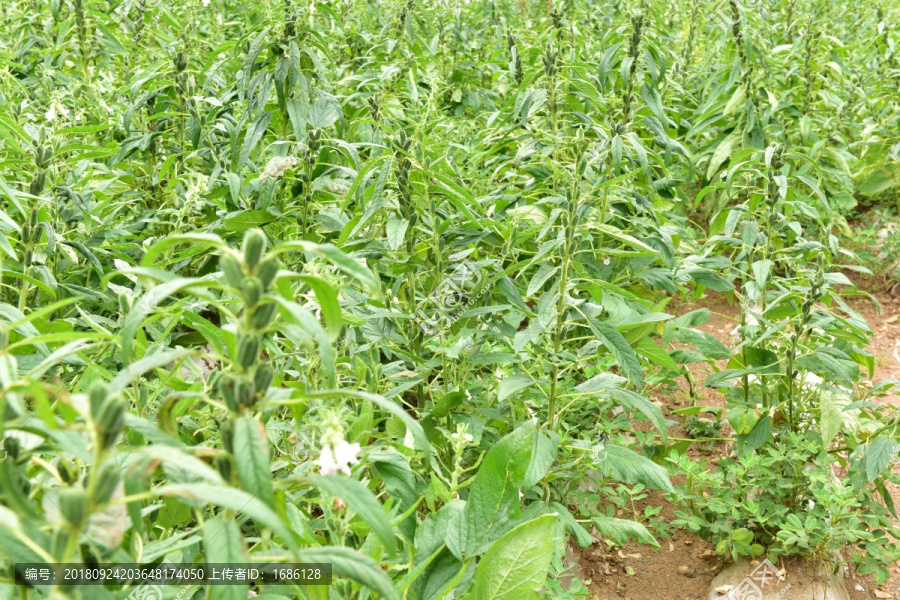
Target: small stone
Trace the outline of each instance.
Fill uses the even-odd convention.
[[[693,577],[694,575],[690,568],[686,565],[682,565],[678,567],[678,573],[683,576],[686,577]]]
[[[893,598],[893,594],[879,590],[874,590],[874,594],[876,598],[881,599],[889,599]]]
[[[685,540],[684,543],[684,544],[689,546],[693,544],[693,541],[689,540]]]

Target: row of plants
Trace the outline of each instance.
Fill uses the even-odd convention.
[[[685,2],[431,3],[382,1],[118,3],[105,0],[14,0],[0,5],[6,35],[0,41],[0,255],[0,378],[5,460],[0,463],[2,597],[129,598],[140,586],[15,586],[14,563],[308,562],[333,564],[333,586],[266,586],[251,591],[268,598],[587,598],[583,582],[561,587],[566,545],[650,543],[680,526],[713,540],[722,555],[835,559],[835,550],[882,582],[900,553],[888,485],[900,445],[896,412],[877,401],[894,383],[867,384],[875,358],[865,350],[871,329],[846,298],[863,294],[844,273],[868,271],[842,244],[858,200],[895,210],[897,180],[889,149],[898,139],[895,8],[787,0],[755,6]],[[712,314],[707,308],[676,316],[672,300],[720,295],[741,306],[740,342],[732,349],[700,329]],[[722,389],[726,407],[696,404],[666,413],[656,399],[680,381]],[[631,507],[646,489],[662,490],[679,509],[671,525]],[[164,597],[246,599],[248,586],[169,587]],[[671,427],[711,411],[722,417],[701,436],[676,439]],[[691,445],[712,442],[735,452],[711,465],[687,457]],[[694,381],[697,363],[710,364],[712,377]]]

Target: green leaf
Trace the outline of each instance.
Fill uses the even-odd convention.
[[[389,577],[381,570],[372,558],[350,548],[329,546],[322,546],[302,550],[295,553],[297,562],[310,563],[331,563],[334,576],[350,578],[374,591],[386,600],[400,600]]]
[[[406,512],[417,503],[416,481],[414,473],[407,459],[393,447],[368,453],[368,460],[373,466],[377,475],[381,478],[390,497],[396,499],[396,505],[401,513]],[[415,514],[411,514],[399,524],[399,529],[411,542],[415,535],[417,520]]]
[[[189,355],[194,351],[191,349],[170,349],[146,356],[139,360],[131,363],[124,369],[118,373],[108,385],[108,390],[110,395],[120,393],[136,378],[146,372],[158,368],[163,367],[184,357]]]
[[[332,342],[336,341],[340,334],[343,324],[340,306],[337,294],[333,287],[326,281],[319,277],[308,275],[301,275],[296,278],[303,282],[311,288],[315,294],[319,305],[321,309],[326,331],[329,337]]]
[[[825,445],[829,445],[840,430],[843,423],[842,407],[835,400],[834,393],[828,390],[823,390],[819,396],[820,415],[819,424],[819,433],[822,437]]]
[[[331,244],[317,244],[302,240],[295,240],[279,244],[272,250],[271,254],[278,254],[290,251],[303,251],[323,256],[343,272],[355,278],[366,286],[370,292],[377,294],[381,292],[380,285],[374,274],[363,264],[352,258]]]
[[[269,447],[266,437],[265,427],[254,418],[247,416],[241,416],[233,421],[233,453],[236,471],[241,484],[245,490],[258,497],[271,507],[275,506],[269,455]]]
[[[636,410],[644,414],[652,423],[659,433],[663,443],[667,444],[667,429],[664,415],[660,407],[639,394],[630,390],[613,388],[607,391],[605,395],[618,401],[633,411]]]
[[[526,297],[530,297],[534,295],[559,268],[558,266],[552,266],[548,264],[544,264],[539,269],[529,283],[526,293]]]
[[[243,563],[247,561],[240,529],[234,520],[226,520],[218,516],[207,519],[203,524],[202,531],[207,564],[220,563]],[[215,600],[245,600],[247,597],[248,585],[225,585],[215,587]]]
[[[700,268],[693,268],[686,271],[689,276],[697,283],[717,292],[726,292],[734,290],[734,285],[729,281],[720,275],[709,270]]]
[[[396,540],[390,520],[376,496],[364,485],[358,481],[347,477],[336,475],[308,475],[305,479],[314,486],[342,499],[348,507],[360,516],[371,527],[373,532],[379,537],[392,557],[396,554]]]
[[[531,459],[522,484],[523,488],[527,489],[536,485],[545,477],[556,460],[558,448],[558,438],[554,432],[553,439],[541,430],[535,437]]]
[[[879,437],[865,445],[858,447],[853,453],[854,465],[864,473],[867,482],[871,483],[881,475],[892,461],[896,459],[900,443],[893,439],[886,437]]]
[[[598,532],[603,536],[608,538],[621,547],[625,545],[630,541],[636,541],[640,543],[649,544],[654,548],[659,549],[659,544],[646,528],[644,525],[633,521],[603,516],[593,517],[593,522]]]
[[[312,313],[297,303],[279,296],[274,296],[273,300],[282,308],[281,312],[287,320],[298,325],[315,339],[319,350],[319,357],[329,386],[333,386],[335,381],[335,360],[333,347],[327,333]]]
[[[713,177],[720,167],[729,157],[735,144],[740,140],[740,135],[733,133],[721,141],[714,152],[709,162],[706,175],[706,180],[711,181]]]
[[[476,567],[471,595],[471,600],[518,600],[531,597],[545,584],[553,552],[553,540],[557,516],[551,513],[520,525],[500,538],[490,547]]]
[[[643,386],[643,371],[637,355],[622,334],[611,325],[588,318],[588,324],[598,339],[614,356],[626,375],[639,391]]]
[[[266,210],[255,210],[253,211],[245,211],[234,213],[230,216],[225,218],[223,222],[224,228],[233,232],[243,232],[253,228],[261,227],[272,222],[276,221],[278,217]]]
[[[602,458],[598,462],[599,467],[609,470],[612,477],[617,480],[632,484],[642,484],[650,488],[671,492],[675,492],[666,469],[640,454],[620,446],[606,445],[604,450],[601,454]]]
[[[298,562],[306,562],[299,558],[299,547],[292,533],[278,515],[263,502],[254,496],[240,489],[223,485],[215,485],[203,483],[191,483],[189,484],[170,484],[154,489],[155,493],[163,497],[175,497],[193,505],[200,505],[208,503],[241,512],[250,517],[259,524],[267,527],[283,541],[298,558]]]
[[[531,378],[526,375],[513,375],[508,377],[503,378],[498,385],[498,401],[502,402],[504,400],[515,393],[532,385],[535,383]]]
[[[531,419],[521,425],[494,445],[488,451],[473,480],[465,507],[460,517],[451,524],[451,530],[447,537],[447,546],[458,559],[473,557],[485,551],[494,540],[509,529],[512,518],[518,515],[520,506],[519,487],[523,484],[531,459],[536,431],[536,419]]]
[[[407,229],[409,225],[409,220],[403,219],[392,218],[388,220],[386,227],[388,246],[392,251],[396,251],[403,243]]]

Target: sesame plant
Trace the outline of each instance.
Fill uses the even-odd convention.
[[[141,580],[62,586],[17,580],[17,564],[329,563],[335,577],[330,587],[302,582],[164,586],[163,598],[370,599],[590,597],[589,585],[572,576],[567,546],[611,550],[636,542],[655,548],[678,526],[715,540],[722,555],[832,557],[837,549],[881,581],[897,555],[888,484],[898,451],[896,415],[879,402],[892,383],[865,386],[876,359],[865,349],[872,330],[845,298],[865,294],[847,275],[866,272],[866,259],[846,250],[850,221],[872,204],[887,221],[896,217],[898,117],[896,7],[781,0],[758,4],[681,2],[323,0],[240,3],[233,0],[11,0],[0,3],[0,431],[0,597],[129,599],[146,594]],[[704,329],[711,309],[680,310],[683,302],[721,298],[741,307],[734,349]],[[734,446],[714,467],[684,456],[693,443],[721,452],[723,440]],[[650,501],[657,490],[678,504],[678,519],[666,524]],[[702,386],[720,390],[726,406],[701,406]],[[708,380],[697,377],[698,364],[716,371]],[[687,398],[671,396],[683,381]]]
[[[846,297],[859,293],[837,266],[853,257],[833,235],[824,244],[805,235],[820,215],[796,193],[796,166],[807,159],[771,145],[764,153],[747,152],[731,169],[726,192],[748,198],[719,216],[703,254],[719,251],[730,257],[729,278],[734,281],[742,310],[736,332],[740,338],[725,368],[709,377],[704,384],[725,390],[727,417],[736,454],[721,459],[712,474],[705,464],[677,454],[669,459],[688,475],[677,500],[684,508],[675,522],[717,542],[717,551],[734,556],[804,556],[828,562],[841,561],[840,550],[847,545],[863,573],[874,573],[878,582],[888,578],[887,567],[900,557],[900,530],[890,521],[895,508],[884,483],[899,479],[890,469],[898,450],[896,410],[871,401],[897,383],[887,380],[867,389],[861,385],[864,370],[874,368],[873,358],[864,348],[871,331],[863,318],[847,304]],[[706,409],[697,405],[680,412],[694,415]]]

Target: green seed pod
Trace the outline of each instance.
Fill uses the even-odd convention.
[[[256,307],[256,309],[251,318],[251,327],[257,330],[263,330],[273,321],[278,306],[274,303],[270,302]]]
[[[248,369],[258,362],[259,357],[260,343],[259,337],[252,335],[247,335],[239,338],[237,348],[237,362],[243,369]]]
[[[236,412],[240,407],[237,398],[235,388],[235,382],[232,376],[225,374],[220,377],[217,386],[220,394],[229,410]]]
[[[226,283],[232,287],[240,289],[244,278],[244,274],[240,264],[232,255],[227,253],[222,255],[219,262],[221,271],[224,273]]]
[[[108,389],[106,384],[100,380],[95,380],[91,385],[89,389],[90,409],[91,414],[95,419],[99,419],[100,411],[108,397]]]
[[[180,73],[186,69],[187,63],[183,53],[184,52],[178,51],[173,60],[173,64],[177,72]]]
[[[23,262],[25,267],[30,267],[32,263],[33,258],[33,254],[31,248],[28,248],[25,250]]]
[[[80,528],[85,525],[88,515],[88,506],[87,497],[85,491],[79,487],[61,489],[57,499],[60,510],[64,518],[75,528]]]
[[[274,371],[268,361],[263,363],[259,364],[254,375],[254,388],[257,393],[264,394],[271,384],[274,378]]]
[[[62,457],[60,457],[58,461],[57,468],[61,480],[65,483],[71,485],[78,479],[78,474],[76,468],[69,461]]]
[[[20,450],[20,446],[18,438],[8,437],[3,440],[3,446],[7,456],[15,462],[19,458]]]
[[[266,239],[264,234],[258,229],[252,229],[245,234],[242,250],[243,250],[244,258],[245,263],[252,269],[259,263],[266,244]]]
[[[91,500],[94,505],[100,505],[109,500],[116,488],[120,480],[119,467],[112,463],[105,463],[93,476],[97,476],[97,482]]]
[[[29,192],[33,195],[39,195],[43,190],[45,186],[46,174],[44,170],[40,170],[31,183],[29,188]]]
[[[100,412],[97,422],[97,429],[100,442],[103,448],[107,449],[113,446],[124,425],[125,403],[125,399],[120,396],[114,396],[107,399]]]
[[[222,422],[219,428],[221,437],[223,443],[223,447],[229,454],[233,453],[233,438],[234,438],[232,422],[228,420]]]
[[[257,305],[262,297],[263,293],[263,288],[260,280],[252,276],[248,276],[244,281],[241,287],[248,307],[253,307]]]
[[[63,559],[70,539],[70,531],[66,528],[58,528],[54,530],[51,538],[50,555],[59,560]]]
[[[255,402],[255,393],[254,384],[250,381],[240,381],[237,386],[236,393],[240,406],[245,407],[252,406]]]
[[[215,457],[214,463],[222,478],[226,481],[230,481],[232,474],[232,464],[230,458],[226,456],[220,455]]]
[[[254,273],[261,283],[264,292],[266,291],[274,279],[280,267],[280,262],[277,257],[272,256],[259,263],[254,271]]]

